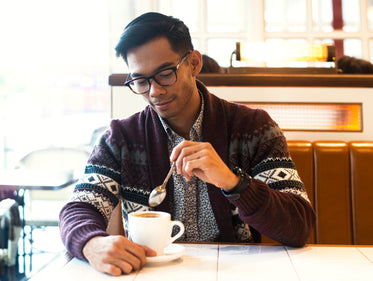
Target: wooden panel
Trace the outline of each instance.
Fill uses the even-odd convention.
[[[323,244],[352,244],[351,219],[351,206],[350,183],[349,152],[349,147],[346,142],[338,141],[317,141],[313,143],[314,149],[315,173],[315,207],[317,215],[316,220],[316,242]]]
[[[373,245],[373,187],[372,183],[373,167],[373,142],[350,142],[351,175],[352,209],[353,229],[353,240],[354,244],[367,245],[365,244]]]

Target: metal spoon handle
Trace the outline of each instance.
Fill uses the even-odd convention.
[[[172,174],[172,173],[175,168],[174,162],[172,162],[171,167],[162,185],[165,185],[168,181],[169,179]]]

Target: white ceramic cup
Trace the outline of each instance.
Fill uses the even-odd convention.
[[[171,217],[169,213],[157,211],[147,211],[143,212],[133,212],[128,215],[129,231],[129,238],[134,242],[140,245],[144,245],[156,251],[158,256],[164,254],[164,248],[165,248],[181,236],[184,232],[184,226],[182,222],[178,221],[171,221]],[[172,233],[174,226],[178,226],[179,232],[172,237]]]

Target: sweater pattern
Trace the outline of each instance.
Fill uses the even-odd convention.
[[[71,201],[91,203],[101,213],[107,223],[115,206],[122,200],[124,227],[127,228],[127,219],[128,213],[138,210],[149,210],[148,198],[152,189],[163,182],[169,168],[167,140],[167,135],[164,130],[157,114],[148,106],[142,111],[124,120],[113,120],[110,128],[101,138],[91,155],[86,169],[84,178],[77,184]],[[266,112],[256,109],[250,109],[243,105],[235,104],[219,99],[207,92],[203,85],[199,84],[205,100],[206,108],[203,127],[203,140],[211,143],[221,158],[231,169],[236,166],[240,167],[255,179],[261,181],[270,188],[286,193],[291,193],[308,201],[307,194],[288,152],[286,140],[277,124],[272,120]],[[234,229],[240,223],[234,223],[235,220],[241,220],[238,208],[223,195],[217,187],[208,184],[209,198],[222,236],[219,241],[231,240],[233,235],[237,239],[242,236],[247,238],[248,227],[244,228]],[[172,177],[167,186],[167,195],[165,201],[154,209],[169,212],[173,201],[173,182]],[[220,112],[215,115],[211,112]]]

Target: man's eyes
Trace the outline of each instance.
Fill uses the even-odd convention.
[[[157,74],[156,77],[160,77],[165,78],[171,75],[172,75],[173,71],[172,69],[167,69],[169,70],[165,70]]]
[[[147,81],[146,79],[137,79],[139,80],[135,80],[131,83],[133,84],[140,85],[144,85],[148,82]]]
[[[173,75],[174,70],[172,69],[166,69],[156,74],[153,77],[160,79],[168,78],[169,77]],[[139,85],[144,85],[146,84],[148,79],[146,78],[137,78],[133,80],[131,84],[134,85],[134,84]],[[150,76],[149,78],[151,78]]]

